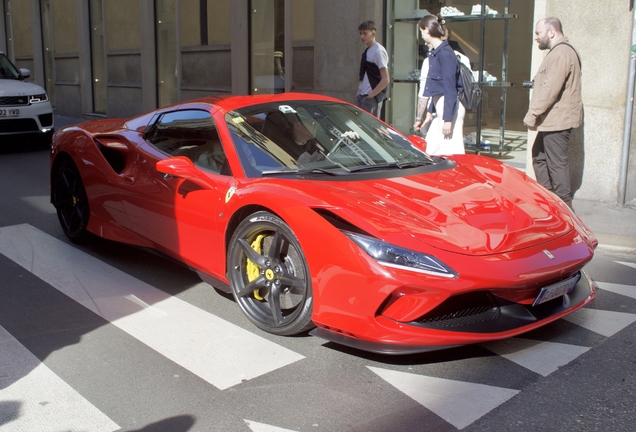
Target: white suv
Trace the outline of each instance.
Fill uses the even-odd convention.
[[[0,52],[0,136],[20,134],[41,134],[49,139],[54,129],[54,122],[53,109],[45,90],[38,85],[23,80],[31,75],[28,69],[17,69],[4,53]]]

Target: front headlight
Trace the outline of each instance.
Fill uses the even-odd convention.
[[[46,93],[43,94],[35,95],[30,96],[29,102],[32,104],[44,102],[48,101],[48,97]]]
[[[382,265],[408,270],[415,271],[431,275],[449,278],[455,278],[458,276],[456,272],[445,264],[433,256],[399,247],[370,237],[343,231],[344,234],[348,237],[368,254]]]

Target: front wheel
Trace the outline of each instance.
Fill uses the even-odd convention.
[[[258,327],[270,333],[280,335],[292,335],[304,332],[314,326],[311,320],[313,301],[311,279],[306,261],[297,239],[287,224],[269,212],[259,211],[244,219],[237,228],[231,240],[228,255],[228,276],[234,297],[248,319]]]
[[[52,202],[57,211],[58,218],[64,233],[71,241],[78,243],[84,242],[89,238],[89,234],[86,229],[88,224],[90,213],[88,201],[84,185],[80,174],[73,162],[69,161],[64,161],[56,166],[52,178]]]

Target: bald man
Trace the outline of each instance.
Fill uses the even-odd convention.
[[[537,21],[535,28],[535,39],[539,49],[548,51],[535,77],[529,109],[524,119],[524,123],[529,129],[539,131],[532,148],[533,167],[538,182],[561,198],[572,209],[572,197],[568,155],[568,145],[571,129],[579,127],[582,123],[583,112],[581,96],[581,63],[577,52],[568,42],[568,38],[563,35],[561,21],[555,17],[548,17]]]

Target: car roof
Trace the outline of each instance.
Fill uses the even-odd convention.
[[[256,95],[229,95],[211,96],[182,102],[178,104],[180,107],[202,104],[214,106],[225,111],[229,111],[244,107],[268,103],[273,103],[286,101],[303,100],[316,100],[336,102],[341,102],[340,100],[330,97],[317,94],[294,92],[287,92],[289,93]]]

